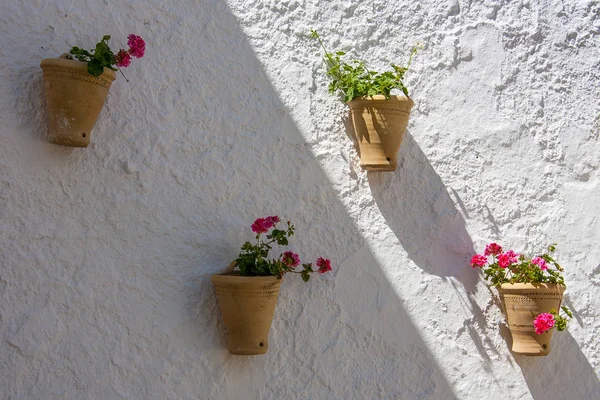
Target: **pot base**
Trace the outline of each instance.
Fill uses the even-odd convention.
[[[228,342],[227,346],[230,353],[236,355],[259,355],[267,353],[268,349],[268,331],[266,336],[263,332],[256,332],[234,333],[230,332],[228,338]]]
[[[549,354],[551,349],[550,347],[550,343],[552,336],[552,331],[549,331],[540,335],[534,333],[518,332],[513,329],[511,332],[513,340],[512,351],[514,353],[529,356],[545,356]]]
[[[361,161],[360,165],[363,170],[370,171],[395,171],[397,168],[397,163],[392,163],[390,162],[387,166],[383,163],[373,164],[363,164]]]
[[[49,134],[46,139],[51,143],[64,146],[73,147],[79,147],[83,148],[88,147],[89,143],[89,138],[86,142],[85,139],[73,139],[72,137],[63,135],[53,135]]]

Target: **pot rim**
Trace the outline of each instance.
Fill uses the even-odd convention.
[[[555,290],[557,289],[564,292],[566,288],[566,285],[555,283],[504,283],[497,287],[498,290],[509,290],[538,289]]]
[[[383,102],[402,103],[407,102],[411,104],[411,107],[414,103],[413,100],[409,96],[401,95],[393,95],[386,99],[384,95],[375,95],[373,96],[368,96],[356,97],[346,103],[346,104],[357,103],[364,103]]]
[[[116,79],[116,72],[108,68],[104,67],[103,73],[99,76],[95,77],[91,75],[87,72],[87,62],[79,61],[79,60],[56,57],[54,58],[47,58],[42,60],[40,64],[40,68],[44,69],[45,67],[56,66],[78,70],[80,72],[84,72],[90,76],[90,78],[100,78],[109,79],[112,81]]]
[[[234,271],[236,272],[231,272],[219,274],[213,274],[210,280],[214,283],[219,283],[234,284],[241,283],[264,284],[269,284],[278,283],[280,284],[283,280],[283,278],[279,278],[275,275],[261,276],[243,276],[239,275],[239,271]]]

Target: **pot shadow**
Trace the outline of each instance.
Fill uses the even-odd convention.
[[[587,400],[600,398],[600,381],[594,369],[580,349],[579,345],[568,331],[553,333],[551,353],[544,357],[532,357],[514,354],[514,358],[521,370],[534,400]]]
[[[17,106],[20,128],[24,131],[31,133],[31,139],[41,142],[45,142],[48,123],[48,116],[46,110],[46,104],[44,90],[44,82],[41,68],[37,65],[19,69],[13,72],[21,78],[15,81],[15,86],[12,88],[15,93],[20,93],[17,97]]]
[[[358,144],[358,140],[354,129],[352,119],[349,112],[345,114],[344,115],[342,119],[347,137],[352,141],[354,148],[356,151],[359,157],[360,157],[360,148]]]
[[[374,198],[385,220],[410,258],[420,269],[429,274],[435,275],[450,283],[465,307],[472,311],[474,319],[466,321],[464,327],[469,333],[479,352],[486,361],[491,362],[483,342],[489,338],[481,338],[474,325],[487,334],[487,322],[483,312],[474,298],[480,274],[475,273],[469,266],[470,257],[475,254],[474,245],[466,228],[466,224],[462,214],[456,208],[448,190],[409,131],[407,130],[399,153],[397,170],[391,173],[368,172],[369,184]],[[464,214],[468,215],[465,207],[457,192],[451,190]],[[465,292],[467,301],[463,300]],[[458,281],[462,287],[456,286]]]
[[[475,253],[472,241],[466,229],[465,221],[462,215],[456,208],[447,189],[408,130],[407,131],[399,154],[397,170],[391,173],[369,172],[369,183],[376,202],[383,216],[412,261],[424,271],[445,278],[452,277],[460,281],[468,292],[476,291],[477,275],[468,267],[470,257]]]

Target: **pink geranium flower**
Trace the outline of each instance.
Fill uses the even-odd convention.
[[[142,58],[145,53],[145,43],[143,39],[139,36],[132,34],[128,35],[128,46],[130,47],[128,52],[132,55],[137,58]]]
[[[283,254],[282,261],[285,265],[291,268],[294,268],[300,264],[300,260],[298,254],[296,254],[290,251],[285,251]]]
[[[121,68],[123,68],[128,67],[131,63],[132,58],[131,58],[130,54],[123,49],[120,49],[118,53],[115,56],[116,61],[116,65]]]
[[[496,243],[491,243],[486,246],[484,253],[485,256],[491,256],[489,255],[496,256],[502,253],[503,250],[501,246]]]
[[[515,263],[517,263],[519,255],[514,252],[513,250],[510,250],[506,252],[506,253],[498,255],[498,265],[502,268],[506,268]]]
[[[316,262],[317,267],[319,267],[318,271],[316,271],[320,274],[322,274],[332,270],[329,259],[325,259],[321,257],[319,257]]]
[[[257,218],[251,226],[252,231],[258,234],[265,233],[274,225],[270,222],[267,222],[266,219],[262,218]]]
[[[545,332],[554,327],[555,323],[554,315],[547,313],[541,313],[534,319],[533,324],[535,328],[535,331],[537,334],[541,334]]]
[[[266,223],[271,226],[268,227],[270,228],[273,227],[276,223],[280,222],[280,220],[278,216],[269,216],[265,218]]]
[[[483,255],[477,254],[473,256],[471,260],[471,266],[474,268],[479,267],[483,267],[487,262],[487,257]]]
[[[535,257],[530,261],[534,264],[537,265],[543,270],[547,270],[548,268],[546,261],[543,258],[539,257]]]

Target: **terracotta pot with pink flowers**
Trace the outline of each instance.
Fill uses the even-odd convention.
[[[47,138],[51,143],[67,146],[78,147],[87,147],[90,142],[92,130],[106,100],[110,87],[116,76],[116,71],[130,65],[132,57],[141,58],[145,52],[145,43],[141,37],[131,34],[128,38],[129,50],[120,49],[115,55],[108,45],[109,35],[105,35],[95,48],[89,51],[76,47],[57,58],[44,59],[41,63],[45,85],[44,85],[49,122]]]
[[[315,271],[312,263],[301,263],[299,255],[291,251],[282,251],[278,258],[269,258],[269,252],[275,247],[281,248],[288,245],[288,238],[294,234],[295,228],[289,221],[284,228],[279,229],[280,218],[276,216],[257,219],[251,227],[255,235],[255,243],[245,242],[237,259],[231,263],[224,273],[212,275],[212,280],[218,302],[228,334],[227,347],[230,353],[238,355],[256,355],[266,353],[269,345],[268,337],[276,306],[283,276],[288,273],[299,274],[306,283],[310,279],[311,274],[315,272],[322,274],[332,270],[329,259],[317,258]]]
[[[544,356],[550,353],[550,344],[554,328],[560,332],[567,327],[567,319],[572,317],[570,310],[561,304],[566,287],[561,273],[565,270],[550,256],[555,250],[555,245],[549,246],[548,251],[538,256],[531,258],[516,253],[512,250],[504,252],[502,247],[494,242],[486,246],[483,256],[479,254],[474,255],[471,260],[472,268],[482,268],[486,278],[493,286],[497,287],[513,341],[512,348],[513,353],[531,356]],[[559,312],[561,308],[565,315],[561,316]]]

